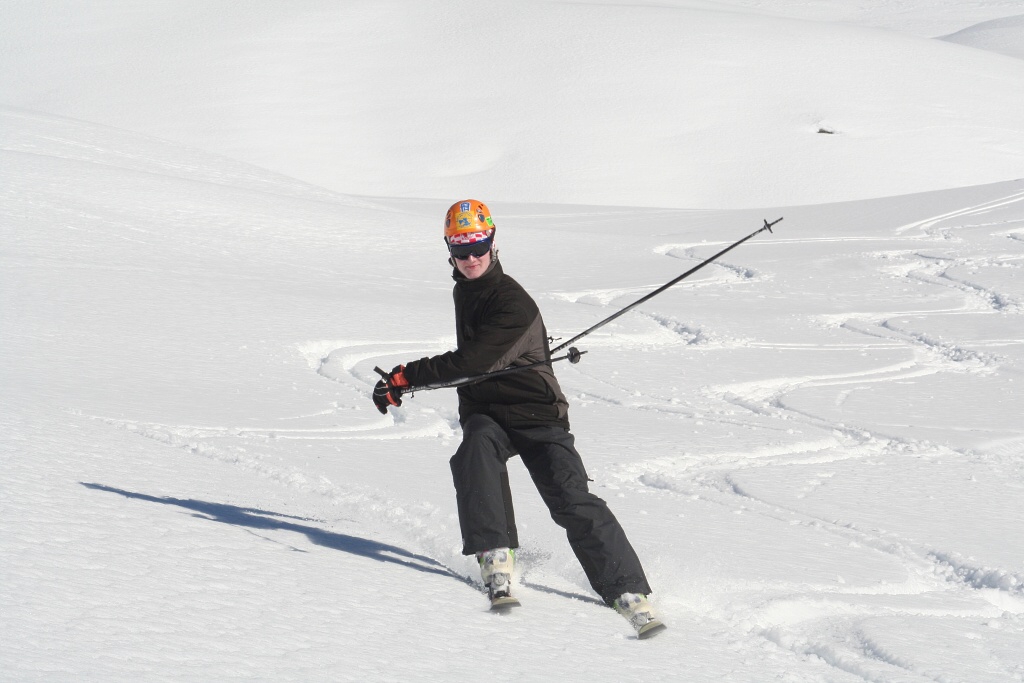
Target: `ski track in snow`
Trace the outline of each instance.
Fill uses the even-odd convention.
[[[819,657],[833,667],[868,681],[892,681],[895,670],[919,680],[946,680],[894,655],[855,628],[857,640],[852,644],[813,635],[824,624],[838,620],[856,622],[873,616],[926,615],[996,618],[1001,614],[1024,614],[1024,570],[981,566],[955,550],[939,549],[901,536],[824,518],[757,498],[734,480],[731,472],[760,467],[832,463],[894,456],[984,459],[974,454],[875,431],[868,425],[848,426],[787,406],[786,396],[807,387],[848,387],[839,394],[838,403],[866,384],[889,385],[944,373],[991,374],[1004,362],[997,349],[1024,345],[1022,338],[946,340],[893,321],[910,315],[955,316],[971,313],[1015,316],[1024,312],[1021,293],[990,286],[962,274],[992,268],[1021,270],[1024,254],[1014,253],[965,253],[964,232],[1021,241],[1024,229],[1008,227],[1007,222],[967,223],[962,221],[1024,201],[1024,192],[899,227],[896,239],[908,242],[908,249],[865,252],[880,263],[876,276],[945,289],[961,296],[960,308],[820,315],[819,324],[825,328],[836,327],[866,339],[859,345],[774,344],[723,335],[705,326],[639,310],[637,314],[677,336],[676,341],[651,333],[641,340],[651,349],[674,343],[707,349],[752,348],[849,350],[852,354],[869,349],[906,350],[907,360],[858,372],[796,376],[704,387],[701,393],[714,408],[685,409],[669,397],[637,396],[624,383],[590,375],[583,397],[587,400],[726,426],[741,426],[746,422],[765,430],[764,419],[785,425],[773,429],[821,434],[821,438],[772,444],[744,451],[653,458],[621,466],[613,475],[620,487],[653,490],[659,495],[699,500],[805,527],[887,555],[907,568],[907,583],[805,594],[797,598],[772,597],[759,607],[720,611],[714,615],[795,653]],[[950,591],[966,593],[969,604],[954,609],[880,606],[835,600],[837,595],[944,595]],[[612,307],[623,294],[641,295],[643,291],[610,289],[559,295],[565,301]],[[692,287],[770,278],[752,267],[723,264],[724,272]],[[774,244],[838,243],[845,247],[868,246],[879,238],[857,237],[776,240]],[[693,260],[696,245],[672,244],[657,248],[656,253]],[[1021,438],[1013,438],[1006,446],[1019,454]],[[920,247],[923,240],[946,250]],[[728,405],[746,412],[749,418],[738,416]],[[791,635],[801,624],[807,636]]]
[[[817,657],[832,667],[867,681],[938,680],[859,630],[864,620],[909,617],[950,616],[995,619],[1002,614],[1024,615],[1024,570],[984,566],[953,548],[936,548],[897,533],[815,515],[800,507],[760,498],[737,480],[737,474],[759,468],[832,464],[892,457],[984,459],[977,455],[914,439],[866,424],[846,424],[788,404],[787,398],[799,390],[838,387],[837,405],[868,385],[888,385],[943,374],[988,375],[1003,362],[998,349],[1023,343],[1022,339],[945,340],[895,321],[917,315],[935,317],[973,314],[1016,316],[1024,311],[1020,295],[962,277],[955,271],[994,268],[1021,270],[1020,253],[969,255],[960,234],[968,230],[1020,242],[1024,229],[1006,229],[1005,224],[949,224],[1024,199],[1024,193],[896,229],[907,250],[869,251],[878,237],[783,239],[792,247],[829,242],[864,251],[878,266],[872,276],[947,290],[961,298],[961,307],[807,315],[808,329],[840,330],[852,340],[832,343],[767,341],[640,309],[632,313],[632,324],[646,327],[593,341],[593,346],[618,350],[683,346],[709,353],[749,350],[903,353],[904,359],[852,372],[780,374],[767,379],[704,385],[693,405],[681,402],[667,388],[639,394],[629,379],[588,374],[585,365],[562,381],[569,394],[635,414],[648,414],[730,429],[749,429],[774,440],[758,447],[704,454],[677,454],[638,460],[601,473],[621,490],[701,503],[785,524],[890,558],[906,569],[905,582],[853,587],[766,583],[751,588],[761,601],[750,605],[739,586],[731,602],[706,607],[702,615],[745,637],[766,641],[797,655]],[[111,426],[202,457],[230,463],[270,480],[322,498],[334,513],[358,520],[387,537],[398,534],[405,546],[456,579],[479,588],[479,582],[453,544],[459,533],[432,505],[396,499],[377,488],[339,484],[312,470],[285,465],[263,446],[279,441],[382,441],[396,439],[458,441],[458,418],[453,411],[436,408],[392,412],[338,425],[353,401],[363,401],[377,378],[371,366],[387,357],[406,358],[452,347],[453,338],[428,340],[326,340],[295,344],[313,372],[338,386],[342,397],[319,413],[279,417],[276,424],[257,426],[171,425],[92,416]],[[551,556],[541,548],[523,551],[525,571],[519,576],[523,586],[587,602],[587,587],[545,567]],[[649,291],[641,287],[550,293],[548,298],[566,305],[616,309],[625,295],[639,296]],[[689,288],[778,280],[768,269],[718,263],[714,274]],[[696,259],[691,245],[665,245],[656,251],[672,258]],[[933,597],[961,596],[955,607],[921,606]],[[953,248],[944,256],[921,246],[922,240]],[[1018,453],[1024,436],[1005,441],[1008,452]],[[796,500],[812,494],[820,483],[808,485]],[[879,596],[894,598],[879,604]]]
[[[445,3],[216,4],[15,3],[7,13],[9,106],[0,113],[5,202],[0,295],[0,463],[0,680],[455,680],[512,669],[517,679],[658,680],[813,683],[1024,683],[1024,557],[1019,546],[1024,486],[1024,423],[1015,419],[1024,358],[1024,188],[1020,178],[1019,64],[983,53],[1020,43],[1020,7],[1010,0],[726,1],[531,3],[525,10]],[[520,466],[509,467],[523,540],[516,577],[526,599],[519,615],[488,615],[474,558],[463,556],[446,460],[461,438],[453,391],[424,391],[382,416],[369,403],[375,370],[455,346],[435,325],[449,312],[447,266],[418,258],[441,244],[437,198],[462,185],[491,194],[510,262],[559,334],[586,328],[720,250],[751,210],[649,208],[831,201],[832,196],[879,198],[781,209],[786,221],[584,340],[584,362],[556,365],[588,471],[638,547],[670,631],[640,644],[598,599]],[[444,113],[434,81],[456,75],[481,84],[488,105]],[[481,20],[497,50],[462,54],[445,46],[456,15]],[[927,40],[939,25],[968,47]],[[552,205],[548,201],[601,201],[619,206]],[[878,157],[904,159],[880,170]]]

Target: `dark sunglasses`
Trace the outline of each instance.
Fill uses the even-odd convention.
[[[465,260],[472,256],[479,258],[483,258],[491,249],[492,244],[490,239],[470,244],[449,245],[449,250],[452,257],[459,260]]]

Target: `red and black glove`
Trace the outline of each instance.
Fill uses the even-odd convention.
[[[389,375],[378,368],[374,368],[384,377],[374,387],[372,398],[375,405],[382,414],[387,414],[387,406],[402,406],[401,396],[405,389],[409,387],[409,383],[404,375],[404,365],[399,365],[394,368]]]

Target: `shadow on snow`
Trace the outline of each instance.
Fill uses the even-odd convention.
[[[296,522],[313,520],[256,509],[198,500],[151,496],[94,483],[79,482],[90,489],[118,494],[128,498],[181,507],[194,512],[194,517],[252,529],[281,530],[302,533],[314,544],[382,562],[393,563],[423,572],[454,578],[462,582],[472,584],[470,580],[446,567],[432,558],[415,554],[401,548],[363,538],[329,531]]]

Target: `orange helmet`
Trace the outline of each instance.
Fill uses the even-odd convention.
[[[489,239],[493,236],[495,226],[488,207],[480,201],[469,199],[457,202],[450,207],[445,217],[444,230],[445,241],[451,244],[468,244]]]

